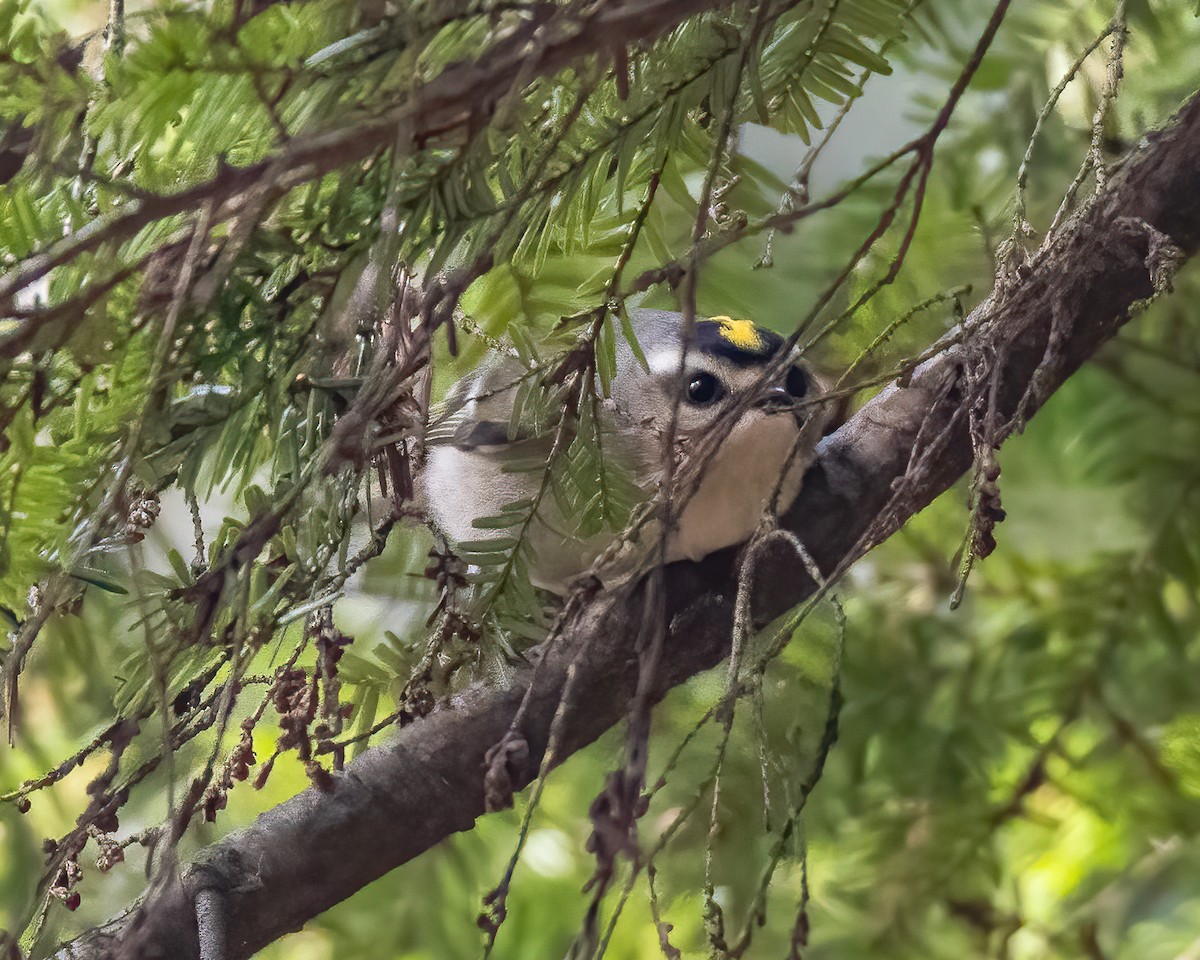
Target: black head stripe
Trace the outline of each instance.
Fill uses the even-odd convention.
[[[719,316],[709,319],[697,321],[694,328],[694,348],[700,352],[724,358],[740,366],[751,366],[764,364],[774,357],[784,343],[783,338],[774,332],[758,326],[747,320]]]

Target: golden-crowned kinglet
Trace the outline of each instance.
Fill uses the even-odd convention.
[[[652,520],[636,531],[607,530],[584,537],[557,498],[545,494],[546,471],[529,468],[548,461],[561,432],[553,416],[532,427],[513,422],[514,395],[531,372],[513,356],[491,361],[455,386],[446,402],[447,414],[431,433],[427,461],[419,478],[421,496],[437,526],[453,544],[512,536],[519,526],[531,549],[530,580],[536,585],[561,594],[572,579],[589,570],[610,584],[658,560],[696,559],[749,538],[769,506],[783,512],[793,501],[828,417],[818,399],[821,390],[806,366],[793,356],[784,360],[782,337],[747,320],[718,317],[696,320],[685,353],[681,313],[633,309],[629,314],[641,357],[620,337],[609,397],[598,402],[602,455],[625,469],[646,500],[663,496],[664,439],[675,416],[673,507],[677,518],[660,548],[661,523]],[[538,504],[533,520],[525,525],[521,512],[504,509],[513,503]],[[504,514],[517,518],[510,529],[492,518]]]

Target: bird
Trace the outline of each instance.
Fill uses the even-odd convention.
[[[578,412],[516,400],[524,385],[550,380],[514,355],[494,355],[451,389],[428,433],[424,465],[417,478],[419,496],[436,530],[450,543],[479,548],[479,542],[528,537],[531,584],[561,596],[584,574],[593,574],[609,587],[664,561],[694,560],[751,538],[767,510],[783,512],[794,502],[830,415],[822,398],[825,388],[793,346],[776,333],[750,320],[726,316],[696,317],[690,325],[679,312],[632,308],[628,313],[633,343],[618,336],[609,394],[597,400],[597,431],[605,465],[628,478],[635,497],[653,509],[632,513],[643,520],[632,529],[582,529],[560,497],[547,495],[544,481],[563,442],[563,426],[577,426]],[[584,478],[584,486],[596,486],[601,478]]]

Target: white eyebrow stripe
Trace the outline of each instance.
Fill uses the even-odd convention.
[[[647,365],[653,374],[661,376],[678,372],[680,363],[680,351],[675,347],[650,352],[646,355]]]

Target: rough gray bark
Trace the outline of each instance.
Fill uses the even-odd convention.
[[[1200,100],[1193,98],[1170,126],[1143,145],[1089,207],[968,318],[963,342],[920,366],[907,386],[891,385],[828,440],[784,524],[798,536],[826,575],[838,572],[948,488],[973,462],[966,412],[995,376],[1001,425],[1029,394],[1031,412],[1126,321],[1139,302],[1162,290],[1179,258],[1193,253],[1200,242]],[[507,732],[530,679],[528,670],[503,687],[476,686],[353,762],[327,793],[311,789],[261,816],[253,825],[209,847],[176,882],[150,892],[130,914],[65,946],[63,956],[199,957],[195,903],[197,891],[212,890],[227,905],[225,960],[242,959],[457,831],[469,829],[484,811],[484,756]],[[543,660],[520,729],[530,749],[528,766],[513,771],[519,788],[535,775],[571,664],[578,674],[565,718],[563,758],[623,719],[638,677],[634,647],[645,583],[597,598],[585,606]],[[733,610],[735,550],[665,570],[668,633],[656,695],[721,661],[728,653]],[[810,596],[815,586],[798,558],[782,547],[770,560],[770,577],[760,576],[755,601],[755,619],[768,620]]]

